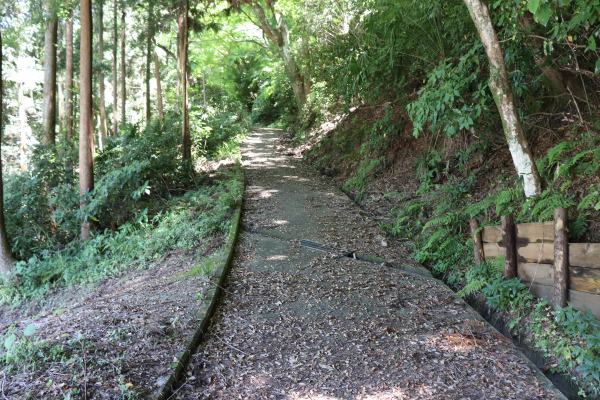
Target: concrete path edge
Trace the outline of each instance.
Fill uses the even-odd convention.
[[[241,226],[242,211],[243,205],[243,198],[245,191],[245,173],[243,167],[240,165],[242,188],[241,197],[234,213],[226,245],[216,268],[212,273],[210,277],[214,284],[205,295],[205,299],[202,302],[196,314],[200,322],[196,330],[190,337],[187,345],[185,349],[177,358],[177,362],[172,363],[174,370],[164,384],[160,385],[154,397],[155,400],[167,400],[172,396],[174,388],[179,382],[183,376],[191,356],[196,350],[200,344],[209,326],[211,318],[216,310],[218,302],[223,292],[223,284],[232,264],[234,252]]]

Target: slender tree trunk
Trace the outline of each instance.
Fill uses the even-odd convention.
[[[46,4],[45,8],[46,14],[46,23],[44,53],[44,75],[42,125],[42,145],[55,144],[56,108],[56,81],[57,59],[57,38],[58,22],[55,11],[53,9],[51,0],[46,0]]]
[[[176,64],[177,65],[176,72],[176,98],[179,99],[181,95],[181,87],[182,81],[181,70],[182,54],[181,56],[182,47],[181,42],[182,44],[183,30],[183,25],[182,21],[178,18],[177,48],[177,52],[176,57],[177,55]],[[176,102],[176,111],[179,111],[180,106],[179,102]]]
[[[154,64],[155,76],[157,88],[157,105],[159,116],[159,120],[162,121],[164,120],[163,102],[162,95],[161,83],[160,66],[158,57],[156,52],[154,51],[153,57],[154,59]]]
[[[20,168],[21,172],[27,171],[28,167],[28,162],[26,149],[26,145],[29,140],[28,135],[31,131],[28,122],[27,111],[25,105],[25,97],[23,87],[25,83],[19,83],[18,96],[19,111],[20,131],[20,145],[19,149],[20,157]]]
[[[513,95],[508,80],[508,75],[499,41],[491,20],[488,9],[483,0],[464,0],[480,35],[482,41],[486,49],[490,64],[490,75],[489,86],[499,111],[512,159],[518,174],[523,180],[524,194],[528,197],[541,193],[541,180],[519,117],[517,113]]]
[[[58,82],[57,86],[58,92],[58,104],[59,126],[64,128],[65,116],[65,106],[64,83],[64,78],[61,74],[58,77]],[[60,133],[60,128],[59,131]]]
[[[94,187],[93,154],[93,125],[92,102],[92,23],[91,0],[80,0],[81,26],[80,67],[80,124],[79,147],[79,180],[80,196],[82,196],[81,208],[85,206],[83,195],[92,191]],[[81,228],[81,239],[84,240],[88,239],[91,228],[91,221],[83,220]]]
[[[108,137],[107,126],[107,119],[105,103],[105,92],[104,73],[100,70],[98,74],[99,88],[99,100],[100,122],[100,127],[102,139]],[[103,7],[104,1],[100,1],[98,5],[98,57],[101,63],[104,61],[104,44],[103,35],[104,31],[103,18]]]
[[[145,79],[146,89],[146,116],[145,114],[146,122],[146,127],[148,127],[151,121],[151,98],[150,87],[151,75],[152,53],[153,22],[153,6],[154,4],[152,0],[150,0],[148,13],[147,28],[147,38],[146,61]]]
[[[117,136],[118,124],[118,76],[117,65],[118,33],[118,25],[117,6],[118,0],[114,0],[113,5],[113,43],[112,76],[112,85],[113,107],[113,122],[112,134],[115,138]]]
[[[188,20],[189,0],[184,0],[184,8],[179,17],[178,23],[179,23],[181,35],[180,44],[180,70],[181,78],[182,100],[182,154],[183,160],[191,160],[191,140],[189,126],[189,124],[187,90],[187,62],[188,40]]]
[[[0,32],[0,274],[4,278],[8,277],[13,270],[14,266],[12,255],[7,233],[4,215],[3,192],[3,184],[2,167],[1,150],[3,126],[3,117],[2,113],[3,107],[3,97],[2,58],[2,42],[1,29]]]
[[[276,27],[271,26],[262,7],[256,1],[250,4],[264,34],[276,48],[279,56],[282,60],[286,74],[291,84],[298,107],[302,108],[306,100],[307,95],[311,87],[306,87],[305,78],[302,74],[296,62],[290,52],[289,31],[286,20],[282,14],[275,9],[273,2],[270,2],[270,8],[276,22]]]
[[[126,14],[125,10],[123,8],[121,16],[121,41],[120,45],[121,49],[121,77],[120,81],[121,91],[121,125],[126,123],[126,78],[127,69],[126,65],[125,46],[126,42],[125,41],[126,28],[125,24]]]
[[[73,131],[73,119],[74,115],[73,98],[73,78],[74,74],[73,57],[73,11],[71,11],[69,16],[66,21],[65,37],[66,55],[65,91],[65,135],[68,142],[72,141]]]

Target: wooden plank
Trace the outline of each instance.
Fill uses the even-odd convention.
[[[553,242],[554,238],[553,221],[538,223],[531,223],[517,224],[515,229],[518,241],[525,242],[524,244],[534,242]],[[488,226],[483,229],[482,234],[482,239],[484,243],[500,243],[502,240],[502,231],[501,226]]]
[[[600,268],[600,243],[569,243],[569,265],[583,267]]]
[[[516,232],[517,238],[527,241],[528,243],[537,242],[554,242],[554,224],[552,220],[547,222],[539,223],[532,223],[516,224]]]
[[[547,243],[530,243],[524,246],[518,247],[517,250],[518,261],[521,262],[533,263],[554,264],[554,245],[552,241]]]
[[[569,278],[570,280],[569,289],[600,295],[600,269],[595,269],[583,267],[570,267],[570,273]]]
[[[597,295],[574,290],[569,290],[569,300],[573,306],[583,309],[585,313],[589,309],[595,317],[600,317],[600,295]],[[524,282],[536,296],[548,301],[551,303],[553,295],[553,287],[536,283]]]
[[[499,226],[487,226],[489,227],[484,227],[482,231],[482,239],[484,243],[500,243],[502,240],[502,234],[501,227]]]
[[[549,264],[527,263],[519,263],[518,270],[518,276],[521,280],[529,282],[533,282],[539,284],[548,286],[552,286],[554,282],[554,272],[553,265]]]
[[[492,259],[502,255],[504,255],[504,250],[502,246],[496,243],[483,243],[483,247],[484,255],[485,259]]]
[[[579,267],[571,267],[569,273],[569,289],[593,294],[600,295],[600,269],[595,269]],[[554,282],[554,272],[553,265],[547,264],[525,263],[519,263],[518,272],[518,277],[522,280],[548,286],[553,286]]]

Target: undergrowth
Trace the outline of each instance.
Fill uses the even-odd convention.
[[[163,257],[170,251],[178,249],[192,250],[208,244],[213,237],[226,234],[229,228],[231,212],[241,199],[242,184],[238,171],[229,173],[219,180],[206,184],[167,201],[164,207],[149,219],[147,209],[137,212],[133,220],[120,226],[116,232],[107,229],[102,232],[95,233],[88,241],[73,241],[61,250],[43,252],[26,260],[17,262],[13,278],[0,283],[0,302],[14,304],[30,298],[43,295],[60,287],[94,283],[108,276],[115,276],[132,267],[145,268],[149,262]]]
[[[588,131],[578,140],[561,142],[536,163],[546,184],[541,194],[530,198],[524,198],[521,184],[516,178],[499,177],[493,191],[480,201],[472,202],[472,194],[477,190],[475,177],[458,166],[459,176],[449,175],[445,184],[435,184],[433,178],[441,173],[448,174],[448,165],[443,172],[440,154],[435,151],[426,152],[416,165],[422,184],[414,197],[409,193],[398,194],[404,198],[411,198],[392,211],[393,223],[385,227],[389,233],[398,238],[412,238],[412,255],[415,260],[426,265],[439,277],[458,290],[458,294],[464,297],[482,295],[491,308],[510,312],[509,329],[516,329],[531,341],[531,345],[555,361],[552,371],[561,373],[568,372],[581,390],[580,394],[595,397],[600,396],[600,326],[593,316],[571,306],[553,311],[546,302],[535,298],[519,279],[505,280],[502,275],[503,259],[489,260],[478,266],[474,265],[469,219],[477,218],[481,226],[499,225],[501,215],[513,214],[516,223],[552,221],[554,208],[567,208],[569,215],[569,234],[571,242],[585,238],[588,220],[593,212],[600,210],[600,187],[597,176],[600,165],[600,149],[598,136]],[[572,189],[586,187],[587,192]]]

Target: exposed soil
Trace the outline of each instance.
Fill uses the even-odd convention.
[[[182,399],[251,399],[266,398],[289,399],[432,399],[549,399],[562,397],[518,350],[443,284],[430,277],[408,274],[388,267],[342,257],[337,252],[321,253],[300,246],[297,240],[306,239],[381,257],[396,264],[411,263],[400,242],[388,243],[379,230],[377,223],[306,164],[277,152],[276,140],[281,131],[260,130],[248,140],[243,152],[248,183],[244,218],[247,231],[243,234],[223,305],[215,317],[204,344],[192,358],[185,382],[172,398]],[[254,233],[267,230],[270,236]]]

